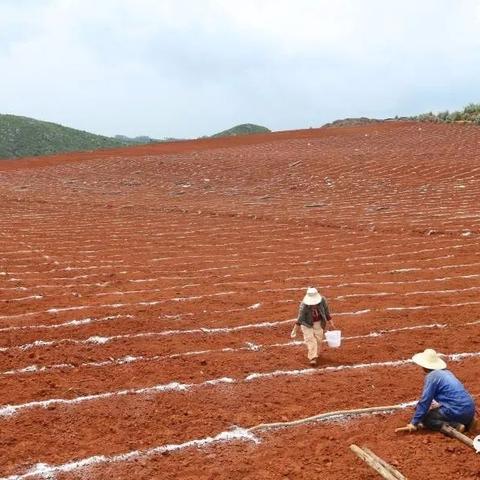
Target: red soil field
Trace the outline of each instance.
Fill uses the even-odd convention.
[[[314,422],[247,433],[248,428],[262,423],[291,421],[326,412],[415,402],[422,389],[423,373],[408,361],[414,353],[430,347],[449,356],[449,368],[479,397],[480,327],[480,128],[472,126],[393,122],[363,126],[317,129],[241,137],[183,142],[0,162],[0,480],[53,478],[66,479],[374,479],[379,477],[348,450],[351,443],[366,445],[410,479],[480,479],[480,457],[463,445],[438,433],[394,434],[394,428],[407,424],[414,410],[410,404],[400,410]],[[324,346],[318,368],[309,369],[304,345],[289,336],[301,297],[311,284],[327,297],[336,324],[343,332],[342,346],[336,350]]]

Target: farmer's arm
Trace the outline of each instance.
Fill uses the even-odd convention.
[[[328,305],[327,301],[323,296],[324,308],[326,316],[326,320],[329,321],[332,319],[331,314],[330,314]]]
[[[427,375],[425,382],[423,391],[420,399],[417,404],[415,413],[412,419],[411,424],[417,426],[422,420],[428,411],[434,397],[436,389],[436,381],[431,375]]]
[[[329,327],[330,328],[335,328],[335,326],[330,313],[329,310],[328,304],[326,299],[323,296],[322,301],[323,308],[325,315],[325,320],[329,323],[325,325]]]

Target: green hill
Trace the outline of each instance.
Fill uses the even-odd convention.
[[[142,136],[130,137],[123,135],[115,135],[114,139],[122,142],[126,144],[130,144],[134,145],[143,144],[154,143],[159,142],[164,140],[159,140],[152,138],[148,136]]]
[[[61,125],[20,116],[0,114],[0,158],[12,158],[53,154],[62,152],[91,150],[114,147],[119,147],[132,144],[131,142],[98,135],[66,127]]]
[[[450,112],[447,110],[442,112],[436,113],[431,112],[412,117],[412,119],[420,121],[449,123],[462,122],[480,125],[480,104],[471,103],[462,109],[464,110]]]
[[[233,127],[229,129],[215,134],[211,136],[213,138],[218,137],[233,136],[253,134],[266,133],[272,132],[268,128],[261,126],[253,124],[242,124]]]
[[[369,123],[380,123],[386,120],[382,119],[379,119],[364,117],[355,117],[349,118],[339,119],[325,124],[321,127],[339,127],[346,126],[361,125]]]
[[[323,125],[323,127],[336,127],[358,125],[370,123],[379,123],[389,121],[414,121],[423,122],[446,123],[460,123],[480,125],[480,104],[471,103],[461,110],[449,112],[448,110],[436,113],[430,112],[413,116],[379,119],[364,117],[339,119]]]

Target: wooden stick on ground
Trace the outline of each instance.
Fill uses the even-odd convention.
[[[305,424],[314,421],[329,420],[341,417],[366,414],[371,413],[387,413],[393,411],[400,410],[405,408],[403,404],[389,406],[371,407],[347,410],[341,410],[323,413],[308,417],[291,421],[268,423],[259,424],[248,428],[249,431],[266,430],[266,429],[287,427]]]
[[[409,427],[405,426],[406,427],[400,427],[395,429],[395,433],[402,432],[408,432],[410,431]]]
[[[368,448],[364,446],[363,445],[363,450],[386,468],[392,474],[399,480],[406,480],[406,477],[400,472],[393,467],[380,457],[378,456]]]
[[[368,453],[361,448],[354,444],[349,447],[357,456],[368,464],[372,468],[378,473],[386,480],[405,480],[404,476],[400,474],[402,476],[398,477],[394,468],[387,464],[388,468],[385,467],[386,462],[382,460],[381,463],[377,460]]]
[[[467,436],[448,425],[443,425],[440,432],[449,437],[458,439],[460,441],[474,450],[473,440]],[[395,428],[395,432],[409,431],[408,427]]]
[[[459,432],[455,429],[452,427],[448,425],[443,425],[440,431],[447,436],[458,439],[460,441],[471,448],[475,450],[473,444],[473,440],[471,439],[467,436]]]

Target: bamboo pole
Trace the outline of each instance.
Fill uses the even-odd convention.
[[[354,444],[349,447],[358,457],[364,461],[373,469],[378,473],[386,480],[397,480],[406,479],[403,476],[399,477],[395,474],[388,468],[384,467],[384,461],[380,462],[373,457],[368,453],[361,448]],[[388,466],[392,469],[394,467]]]
[[[397,404],[397,405],[374,407],[346,410],[341,410],[324,413],[296,420],[290,421],[258,424],[247,429],[250,431],[254,431],[275,428],[279,428],[300,425],[314,421],[327,420],[333,419],[345,416],[351,416],[372,413],[387,413],[392,411],[401,410],[406,407],[402,404]]]
[[[443,425],[440,431],[447,436],[454,438],[455,438],[471,448],[475,450],[474,446],[473,445],[473,440],[467,436],[461,433],[452,427],[448,425]]]
[[[387,462],[380,457],[378,456],[368,448],[364,446],[361,448],[368,454],[381,464],[393,475],[399,480],[407,480],[405,476],[391,465],[387,463]]]

